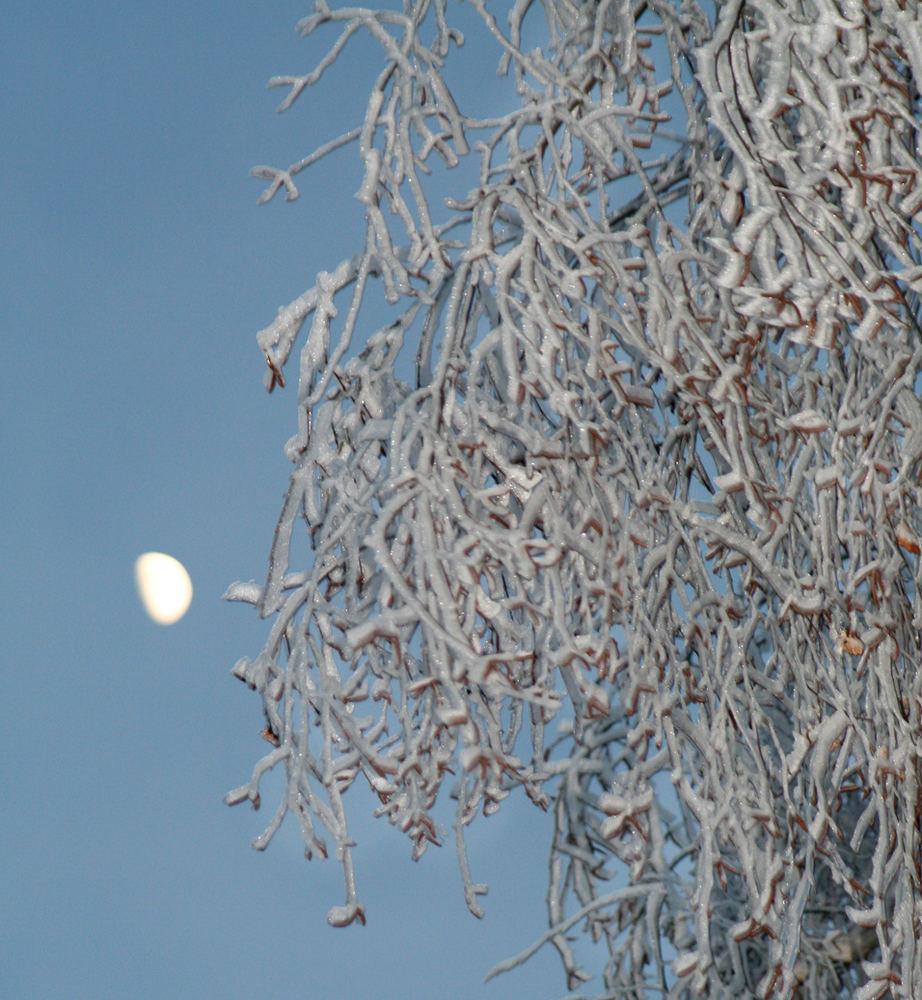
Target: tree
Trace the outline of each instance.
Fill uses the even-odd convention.
[[[553,822],[547,938],[559,951],[571,990],[584,978],[568,937],[574,927],[607,946],[604,997],[911,997],[922,991],[922,601],[920,597],[922,442],[922,236],[921,9],[907,0],[563,0],[469,1],[492,37],[513,109],[489,119],[467,115],[445,79],[463,41],[446,0],[405,0],[403,10],[332,9],[319,0],[298,29],[306,36],[332,25],[339,34],[314,72],[270,81],[289,88],[282,110],[332,66],[354,33],[368,31],[384,53],[362,123],[286,170],[259,166],[266,193],[298,197],[297,175],[319,157],[352,142],[364,166],[365,245],[290,304],[259,335],[269,391],[285,384],[291,352],[301,337],[297,433],[286,448],[294,467],[263,585],[237,584],[227,594],[273,620],[264,651],[233,669],[262,698],[271,750],[227,801],[259,803],[260,775],[279,765],[288,777],[282,803],[256,847],[264,847],[289,811],[300,823],[308,857],[334,849],[344,868],[346,901],[328,916],[334,926],[361,919],[344,798],[355,781],[366,782],[419,854],[442,839],[433,811],[440,795],[455,798],[454,834],[469,910],[480,912],[464,849],[466,827],[520,788]],[[303,530],[314,553],[310,566],[290,566],[290,541]],[[527,52],[521,38],[544,18],[545,45]]]

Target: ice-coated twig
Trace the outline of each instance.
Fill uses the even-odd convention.
[[[517,955],[495,966],[485,977],[486,981],[521,964],[553,938],[564,935],[571,927],[590,914],[627,899],[635,899],[642,896],[646,898],[652,896],[657,899],[666,892],[663,888],[654,884],[637,884],[628,886],[593,900],[561,922],[553,926],[530,946]]]

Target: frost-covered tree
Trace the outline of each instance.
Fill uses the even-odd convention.
[[[524,792],[553,824],[546,941],[558,949],[571,990],[586,978],[571,942],[580,930],[605,951],[603,997],[919,997],[922,993],[922,509],[922,105],[922,13],[913,0],[468,0],[497,51],[496,116],[477,116],[449,86],[448,69],[464,57],[457,2],[406,0],[402,9],[331,8],[317,0],[301,34],[333,29],[328,54],[306,75],[279,77],[286,109],[367,31],[382,51],[363,121],[287,169],[257,167],[271,196],[298,197],[298,175],[320,157],[351,143],[364,166],[365,243],[283,310],[259,336],[269,388],[294,384],[299,429],[286,448],[294,467],[263,584],[237,584],[228,592],[272,621],[265,649],[233,670],[261,696],[271,750],[227,801],[259,803],[260,776],[276,766],[287,776],[281,804],[256,846],[264,848],[288,812],[301,824],[307,855],[335,853],[345,872],[345,902],[329,912],[332,925],[365,919],[355,880],[346,802],[353,783],[366,783],[380,801],[379,814],[409,836],[416,856],[444,838],[435,811],[448,800],[468,908],[481,912],[463,846],[469,825]],[[296,532],[310,541],[310,564],[290,565]]]

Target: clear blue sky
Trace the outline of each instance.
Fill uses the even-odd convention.
[[[289,471],[282,447],[296,426],[292,389],[266,396],[254,333],[359,241],[358,174],[349,154],[315,170],[298,203],[255,206],[262,185],[246,175],[254,163],[286,165],[345,128],[363,105],[361,49],[318,95],[307,94],[286,116],[274,114],[283,92],[264,89],[269,76],[310,69],[313,51],[293,30],[309,2],[219,3],[1,3],[0,262],[3,660],[0,717],[3,801],[0,816],[0,996],[7,998],[402,998],[539,998],[566,993],[555,955],[546,950],[521,970],[482,985],[483,973],[542,933],[549,827],[531,806],[513,804],[471,832],[473,876],[492,885],[483,922],[466,914],[451,846],[411,863],[409,844],[381,822],[357,821],[357,865],[369,926],[336,931],[325,926],[326,910],[343,899],[337,866],[304,861],[298,831],[286,826],[264,855],[247,846],[270,818],[272,793],[261,813],[222,805],[223,792],[243,782],[263,749],[259,702],[229,671],[238,656],[259,652],[267,626],[246,606],[221,603],[220,595],[233,580],[260,577]],[[133,591],[132,561],[148,549],[170,552],[186,564],[196,589],[192,609],[178,625],[161,629],[146,619]]]

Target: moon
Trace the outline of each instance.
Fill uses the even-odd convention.
[[[166,626],[174,624],[184,616],[192,600],[193,590],[189,574],[181,563],[171,556],[157,552],[149,552],[139,556],[135,563],[135,580],[139,596],[146,612],[155,623]]]

